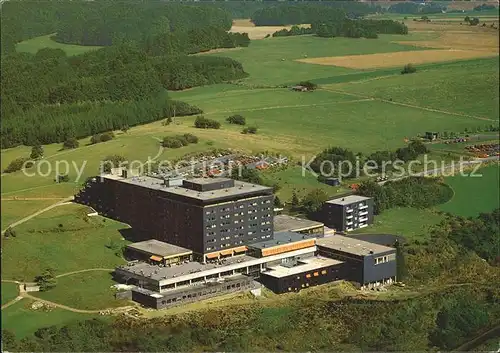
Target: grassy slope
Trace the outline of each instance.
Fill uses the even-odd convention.
[[[482,175],[482,177],[473,177],[457,175],[446,179],[447,184],[453,188],[454,192],[453,198],[448,202],[438,207],[440,210],[464,217],[474,217],[483,212],[489,212],[496,208],[500,207],[500,195],[498,186],[500,181],[499,164],[494,164],[480,169],[476,174]]]
[[[2,200],[1,203],[2,212],[1,213],[1,230],[6,229],[10,224],[34,213],[37,211],[57,202],[57,200],[31,200],[27,201],[21,200],[10,200],[6,201]]]
[[[18,293],[18,285],[14,283],[10,283],[4,282],[2,283],[1,284],[1,305],[3,305],[17,297]]]
[[[47,35],[43,36],[37,37],[18,43],[16,46],[16,51],[21,52],[35,53],[39,50],[45,48],[61,49],[65,51],[67,55],[71,56],[74,55],[78,55],[86,52],[92,50],[100,49],[102,47],[96,46],[85,46],[65,44],[54,41],[50,38],[53,35]]]
[[[499,74],[498,58],[490,59],[473,60],[460,63],[452,63],[445,66],[441,66],[437,69],[431,67],[410,75],[397,75],[378,80],[374,80],[360,84],[345,84],[333,86],[334,88],[357,94],[368,95],[384,99],[392,99],[397,102],[428,107],[441,110],[483,117],[496,120],[499,115],[499,100],[498,96]],[[489,122],[477,121],[477,125],[483,126]]]
[[[106,309],[126,305],[126,301],[122,301],[114,299],[114,292],[111,288],[112,285],[117,283],[112,280],[111,273],[103,271],[91,271],[62,277],[57,280],[57,286],[49,291],[34,293],[37,297],[79,309],[90,310],[95,310]]]
[[[429,228],[443,220],[444,216],[436,213],[435,211],[426,209],[402,208],[394,208],[386,211],[375,217],[374,223],[372,226],[354,231],[353,234],[367,234],[371,233],[392,234],[396,234],[401,235],[408,239],[422,239],[427,237]]]
[[[64,205],[46,212],[17,227],[17,237],[4,240],[2,246],[2,276],[6,279],[19,279],[31,281],[45,267],[53,267],[58,274],[90,268],[113,268],[124,261],[114,254],[114,251],[105,247],[111,240],[120,243],[126,244],[118,230],[128,227],[123,224],[107,219],[105,223],[103,217],[91,217],[87,223],[84,218],[88,208],[77,205]],[[59,227],[60,223],[64,227]]]
[[[38,329],[55,325],[62,326],[76,320],[81,320],[90,319],[99,315],[97,315],[76,313],[61,309],[56,308],[49,311],[37,310],[37,311],[30,309],[33,301],[24,299],[19,302],[3,310],[1,314],[2,322],[2,329],[6,329],[15,333],[19,339],[32,334]]]

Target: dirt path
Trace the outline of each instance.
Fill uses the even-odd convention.
[[[71,203],[70,201],[74,199],[74,196],[70,196],[56,203],[42,209],[28,216],[21,219],[10,224],[9,227],[14,227],[23,223],[45,212],[58,206],[70,204]],[[2,236],[5,232],[5,229],[1,232]]]
[[[51,197],[44,198],[40,197],[40,198],[21,198],[14,196],[13,197],[7,198],[1,198],[1,201],[36,201],[55,200],[61,200],[65,198],[59,197],[55,197],[49,198]]]
[[[72,275],[86,272],[97,271],[108,271],[110,272],[114,270],[115,269],[103,268],[89,268],[91,269],[86,269],[74,271],[66,273],[64,273],[56,276],[54,277],[59,278]]]
[[[497,120],[488,118],[476,116],[460,113],[452,112],[444,110],[440,110],[432,108],[420,106],[399,102],[397,102],[380,98],[367,96],[359,94],[356,94],[340,90],[321,88],[321,90],[335,93],[347,95],[364,99],[364,100],[368,100],[368,99],[380,101],[386,103],[417,109],[445,114],[450,115],[470,118],[479,120],[488,121],[492,122]]]
[[[113,312],[114,311],[122,311],[134,308],[134,306],[130,306],[111,308],[96,310],[87,310],[79,309],[60,304],[50,301],[33,296],[27,293],[22,293],[24,294],[21,294],[23,298],[27,298],[31,299],[35,301],[41,302],[50,306],[54,306],[62,309],[77,313],[92,314],[96,314],[107,311]]]

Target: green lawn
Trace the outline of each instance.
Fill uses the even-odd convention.
[[[347,192],[349,190],[341,186],[337,187],[333,187],[317,181],[316,176],[306,171],[303,175],[301,166],[291,166],[286,169],[266,172],[262,173],[264,180],[280,184],[280,188],[277,193],[282,202],[290,202],[294,189],[299,198],[303,197],[309,192],[315,189],[323,189],[328,195],[333,197],[338,194]]]
[[[3,230],[7,228],[10,224],[34,213],[37,211],[57,202],[57,200],[8,200],[6,201],[1,201],[1,206],[2,210],[1,215],[1,229]]]
[[[91,50],[99,49],[102,47],[96,46],[84,46],[67,44],[59,43],[51,39],[51,35],[46,35],[26,40],[21,42],[16,45],[16,51],[21,52],[35,53],[39,50],[45,48],[61,49],[65,51],[69,56],[82,54]]]
[[[99,310],[128,305],[128,302],[123,300],[116,300],[114,297],[114,292],[111,286],[117,283],[112,280],[112,276],[110,272],[102,271],[91,271],[62,277],[57,279],[57,284],[55,288],[45,292],[33,293],[37,297],[79,309],[90,310]]]
[[[61,309],[55,308],[48,311],[30,309],[33,301],[26,299],[24,299],[3,310],[1,314],[2,322],[2,329],[11,330],[19,339],[35,333],[38,329],[56,325],[58,326],[62,326],[71,322],[79,320],[91,319],[96,317],[99,315],[77,313]]]
[[[78,205],[63,205],[48,211],[16,227],[17,234],[16,238],[3,239],[2,248],[2,277],[6,279],[26,280],[30,281],[46,267],[52,267],[59,274],[90,268],[113,268],[125,261],[117,257],[114,250],[108,249],[106,246],[111,240],[119,244],[127,244],[118,231],[128,227],[124,224],[100,217],[86,217],[89,208]]]
[[[16,298],[18,294],[18,284],[14,283],[1,282],[1,305],[3,305],[12,300]]]
[[[479,177],[475,177],[458,175],[446,178],[446,183],[454,190],[454,195],[452,199],[446,203],[438,207],[440,210],[460,216],[469,217],[474,217],[483,212],[490,212],[496,208],[500,207],[499,181],[500,182],[499,168],[498,164],[493,164],[480,169],[475,173],[483,176]]]
[[[413,239],[425,239],[429,234],[429,228],[444,220],[444,215],[440,215],[436,211],[429,209],[401,208],[394,208],[385,211],[374,218],[374,224],[365,228],[356,230],[351,233],[356,234],[367,234],[371,233],[392,234],[400,235],[410,240]]]

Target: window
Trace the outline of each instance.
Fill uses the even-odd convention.
[[[207,243],[215,243],[217,239],[213,238],[215,239],[209,239],[208,238]]]
[[[318,272],[314,272],[314,274],[312,274],[316,277],[320,275],[319,274]]]
[[[248,234],[248,235],[252,235],[255,233],[253,231],[249,231]]]
[[[224,219],[230,218],[230,215],[228,214],[226,215],[224,215],[219,218]]]
[[[327,274],[327,271],[326,270],[322,270],[321,273],[323,275]]]
[[[240,209],[244,208],[244,205],[242,204],[240,205],[239,206]]]
[[[206,250],[209,251],[215,249],[212,247],[207,247]]]
[[[211,231],[212,232],[208,232],[207,235],[208,236],[214,236],[215,234],[215,232]]]
[[[306,278],[311,278],[311,274],[306,274]]]

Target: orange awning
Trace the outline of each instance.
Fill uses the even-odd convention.
[[[227,250],[225,250],[220,252],[221,255],[231,255],[233,252],[233,250],[231,249]]]
[[[247,247],[245,246],[239,246],[241,247],[234,248],[233,251],[236,252],[242,252],[247,251]]]
[[[208,254],[207,253],[206,258],[210,259],[217,258],[219,255],[219,253],[211,253],[213,254]]]
[[[151,260],[160,262],[161,260],[162,262],[163,258],[159,256],[153,255],[150,257]]]

